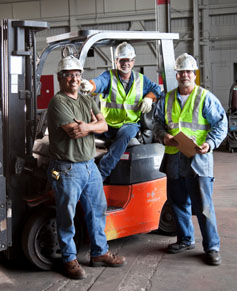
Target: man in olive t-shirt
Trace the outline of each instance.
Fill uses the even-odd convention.
[[[102,133],[108,129],[107,125],[102,114],[93,100],[78,93],[81,80],[82,68],[78,59],[72,56],[68,56],[60,61],[58,67],[58,79],[60,87],[60,91],[52,99],[48,107],[48,124],[50,148],[50,156],[51,158],[48,171],[49,176],[49,180],[55,193],[56,209],[56,216],[58,239],[61,250],[64,269],[64,274],[68,277],[74,279],[82,279],[86,277],[86,273],[79,264],[77,260],[77,252],[74,240],[75,231],[74,218],[78,201],[80,201],[84,211],[84,216],[87,226],[91,244],[91,258],[90,262],[91,266],[123,266],[126,262],[125,257],[119,257],[109,252],[106,236],[104,232],[106,218],[105,214],[107,206],[106,199],[104,194],[102,178],[94,161],[95,148],[94,137],[94,133]]]
[[[91,122],[92,118],[92,111],[95,116],[100,113],[100,112],[94,100],[89,98],[82,95],[77,99],[69,98],[64,93],[58,92],[51,101],[48,109],[50,113],[48,119],[48,128],[50,132],[50,156],[54,159],[64,160],[74,162],[82,162],[87,161],[91,159],[95,156],[95,149],[94,134],[90,133],[82,138],[69,138],[66,131],[62,130],[62,126],[66,125],[70,122],[71,124],[75,123],[74,119],[83,121],[87,123],[87,124]]]

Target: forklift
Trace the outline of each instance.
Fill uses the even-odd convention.
[[[229,100],[227,113],[228,123],[228,130],[226,146],[228,151],[232,154],[237,147],[237,81],[235,81],[232,85],[229,94]]]
[[[38,58],[36,52],[36,33],[49,28],[49,23],[36,21],[3,19],[0,27],[1,97],[0,109],[1,117],[0,133],[1,137],[0,150],[0,163],[1,167],[0,178],[0,250],[7,259],[15,258],[22,251],[32,264],[43,270],[50,270],[60,256],[60,250],[57,239],[55,202],[53,192],[47,180],[47,169],[49,158],[48,148],[49,144],[47,133],[47,110],[40,110],[37,106],[37,99],[41,91],[41,78],[47,57],[54,51],[60,50],[63,56],[72,54],[79,58],[83,67],[90,50],[97,47],[110,47],[112,51],[121,41],[128,41],[134,44],[139,43],[159,43],[159,49],[156,53],[161,62],[165,92],[169,91],[176,87],[176,81],[174,69],[175,62],[173,40],[179,38],[178,34],[150,31],[96,31],[84,30],[68,33],[47,38],[47,45]],[[174,231],[174,221],[171,210],[166,201],[166,175],[159,170],[164,150],[163,144],[153,143],[152,134],[151,114],[142,116],[142,129],[135,145],[129,146],[104,186],[108,206],[105,231],[108,241],[140,233],[146,233],[159,229],[167,233]],[[75,240],[78,250],[87,240],[87,233],[81,207],[79,201],[75,218],[76,231]],[[100,140],[97,145],[97,161],[106,150],[106,146]]]

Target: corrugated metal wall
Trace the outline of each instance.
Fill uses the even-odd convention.
[[[156,30],[156,27],[163,27],[156,24],[162,19],[158,19],[158,4],[167,2],[169,4],[171,32],[176,32],[180,33],[180,40],[175,42],[175,52],[176,56],[184,52],[193,54],[195,49],[199,52],[197,58],[200,63],[201,73],[201,85],[205,86],[215,93],[227,109],[229,90],[234,79],[237,60],[237,0],[173,0],[169,1],[147,0],[58,0],[0,0],[0,18],[8,18],[42,20],[48,21],[51,25],[51,29],[48,31],[39,32],[37,40],[39,52],[46,46],[45,37],[81,29],[126,30]],[[146,46],[136,47],[137,54],[136,69],[141,70],[150,77],[153,81],[157,81],[157,77],[155,65],[157,62],[151,50]],[[111,65],[108,58],[104,58],[100,53],[95,52],[94,57],[88,58],[86,65],[86,77],[91,78],[96,76],[105,69],[108,69]],[[49,74],[56,71],[57,62],[60,57],[60,53],[55,52],[47,62],[44,73]],[[194,27],[199,31],[198,39],[194,39]],[[109,49],[105,49],[103,53],[109,56]],[[196,12],[198,21],[195,22],[194,13]],[[194,7],[199,7],[195,11]]]

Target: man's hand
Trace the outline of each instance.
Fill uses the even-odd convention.
[[[178,142],[173,138],[175,137],[169,134],[166,134],[164,137],[164,141],[163,139],[164,145],[169,146],[178,146]]]
[[[140,109],[141,112],[145,114],[146,113],[150,112],[152,108],[152,99],[147,97],[145,97],[142,101]]]
[[[80,92],[84,93],[82,94],[87,94],[93,91],[94,86],[87,80],[85,79],[83,79],[80,84],[80,89],[79,87]]]
[[[91,121],[88,123],[85,122],[80,120],[74,119],[74,122],[68,124],[62,125],[62,129],[67,133],[70,138],[75,139],[81,138],[86,136],[92,133],[102,133],[108,130],[108,126],[101,112],[96,115],[91,111]]]
[[[89,127],[88,123],[87,123],[83,121],[78,120],[74,119],[75,123],[67,132],[70,137],[71,138],[75,139],[87,136],[89,133]]]
[[[197,153],[200,154],[207,154],[205,153],[209,152],[210,146],[208,143],[205,143],[200,146],[201,147],[196,146],[196,148],[195,148]]]

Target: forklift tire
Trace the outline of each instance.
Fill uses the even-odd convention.
[[[61,252],[58,241],[57,237],[56,220],[56,212],[55,207],[41,207],[29,217],[24,227],[22,235],[22,245],[23,251],[25,255],[31,263],[37,267],[43,270],[49,270],[53,269],[61,258]],[[75,241],[78,251],[83,241],[83,231],[82,226],[77,220],[76,227],[76,233],[75,237],[80,238]]]
[[[232,148],[229,144],[228,150],[230,153],[234,153],[234,148]]]
[[[158,235],[159,234],[170,236],[176,236],[176,226],[175,222],[174,215],[172,208],[168,201],[166,201],[162,209],[158,231]]]

